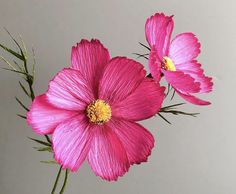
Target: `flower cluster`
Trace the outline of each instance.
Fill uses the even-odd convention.
[[[33,101],[28,110],[17,98],[17,100],[28,112],[26,117],[28,124],[32,126],[33,131],[47,137],[48,143],[36,141],[50,147],[43,148],[52,150],[55,160],[62,168],[72,171],[77,171],[86,159],[95,174],[109,181],[116,180],[127,172],[132,165],[146,162],[154,146],[154,138],[148,130],[137,122],[157,115],[163,109],[162,105],[165,97],[170,87],[181,97],[186,101],[196,105],[209,105],[209,102],[195,96],[199,93],[209,93],[213,87],[212,78],[205,76],[200,64],[196,59],[200,52],[200,44],[194,33],[184,33],[177,35],[171,42],[171,36],[174,25],[173,16],[166,16],[162,13],[157,13],[147,19],[145,27],[146,39],[149,45],[148,64],[150,73],[146,72],[143,65],[136,61],[125,57],[110,57],[109,52],[98,39],[82,40],[77,45],[72,47],[70,67],[62,69],[49,83],[48,90],[42,95],[35,97],[32,89],[33,77],[29,74],[26,64],[26,60],[21,49],[21,55],[1,45],[1,47],[24,62],[24,68],[19,70],[13,69],[10,70],[25,75],[25,80],[29,83],[30,95],[22,85],[24,91]],[[164,77],[168,85],[168,90],[159,83]],[[167,110],[173,107],[168,105]],[[177,111],[173,114],[181,113]]]
[[[137,122],[151,117],[158,113],[162,105],[165,95],[165,88],[159,84],[162,76],[178,94],[188,102],[199,105],[207,105],[211,103],[191,95],[197,93],[206,93],[212,90],[211,78],[205,76],[196,58],[200,52],[200,44],[193,33],[183,33],[178,35],[170,42],[174,23],[172,18],[158,13],[148,19],[145,26],[146,38],[150,48],[149,60],[148,60],[151,76],[147,76],[144,66],[138,62],[128,58],[119,56],[111,58],[108,51],[99,40],[83,40],[72,48],[71,59],[71,66],[60,71],[50,82],[46,93],[35,98],[27,115],[27,121],[37,134],[51,134],[53,151],[55,160],[64,168],[73,171],[77,171],[86,159],[95,174],[106,180],[115,180],[128,171],[131,165],[147,161],[154,144],[154,139],[151,133]]]
[[[193,104],[200,105],[209,105],[211,102],[199,99],[191,94],[198,93],[209,93],[212,89],[213,84],[212,82],[212,78],[205,76],[201,68],[201,64],[198,63],[196,59],[200,52],[200,44],[196,36],[192,33],[183,33],[179,34],[171,41],[171,36],[174,25],[173,21],[172,16],[169,17],[162,14],[157,13],[149,18],[146,23],[145,28],[147,42],[149,43],[151,49],[149,57],[149,67],[152,75],[154,79],[158,82],[160,81],[162,74],[166,80],[182,98],[189,102]]]

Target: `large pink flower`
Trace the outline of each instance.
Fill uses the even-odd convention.
[[[166,80],[175,90],[180,96],[189,102],[198,105],[207,105],[211,102],[199,99],[191,94],[198,93],[207,93],[211,91],[213,84],[210,77],[205,76],[200,64],[196,61],[196,57],[200,54],[200,44],[198,40],[194,34],[190,33],[183,33],[178,35],[170,42],[172,32],[174,25],[173,21],[172,16],[166,16],[162,13],[156,13],[156,14],[147,19],[145,27],[146,34],[146,38],[150,46],[151,50],[149,57],[149,66],[151,73],[155,80],[159,82],[163,73]]]
[[[153,137],[149,131],[136,122],[151,117],[159,111],[164,97],[164,88],[156,84],[150,79],[145,77],[146,72],[141,64],[125,57],[118,57],[110,59],[108,52],[98,40],[93,40],[90,42],[86,40],[82,40],[78,45],[72,48],[71,68],[66,68],[59,72],[49,84],[49,88],[46,93],[35,98],[27,115],[27,120],[37,134],[52,134],[52,141],[55,160],[64,167],[73,171],[77,171],[86,158],[95,174],[107,180],[115,180],[127,172],[131,164],[137,164],[146,161],[154,145],[154,141]]]

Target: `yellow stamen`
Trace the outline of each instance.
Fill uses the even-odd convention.
[[[173,62],[170,58],[165,56],[164,58],[163,56],[163,62],[162,60],[163,64],[162,62],[162,68],[169,71],[176,71],[176,68]]]
[[[97,99],[99,100],[94,101],[88,105],[86,111],[87,117],[88,117],[90,122],[98,124],[102,124],[109,121],[111,117],[112,113],[110,105],[103,100]]]

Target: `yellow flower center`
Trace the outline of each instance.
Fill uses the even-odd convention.
[[[98,124],[102,124],[109,121],[111,117],[112,113],[110,105],[103,100],[97,99],[99,100],[94,101],[87,106],[86,110],[86,114],[89,119],[90,122]]]
[[[169,57],[165,56],[164,58],[163,56],[162,64],[162,68],[169,71],[176,71],[176,68],[173,62]]]

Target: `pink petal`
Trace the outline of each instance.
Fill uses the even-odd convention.
[[[170,45],[170,41],[172,33],[174,26],[174,22],[172,18],[174,16],[170,16],[169,18],[169,22],[167,27],[166,30],[166,36],[164,44],[163,53],[163,55],[168,56]]]
[[[161,107],[165,95],[164,93],[165,87],[160,87],[160,85],[154,82],[152,79],[146,78],[137,88],[135,91],[122,101],[117,103],[112,106],[112,113],[113,117],[120,118],[122,118],[126,120],[137,121],[149,118],[158,113],[158,112]]]
[[[180,71],[168,71],[162,70],[165,76],[166,81],[174,88],[177,90],[188,93],[196,93],[200,91],[200,83],[195,81],[191,76]]]
[[[193,60],[188,62],[177,64],[175,66],[177,71],[181,71],[185,72],[183,71],[188,71],[197,72],[202,71],[201,66],[202,65],[195,60]]]
[[[57,126],[57,125],[74,116],[79,113],[73,111],[69,111],[57,108],[50,104],[47,99],[45,95],[42,95],[35,98],[30,108],[30,110],[27,114],[27,120],[28,124],[32,126],[32,128],[36,133],[41,134],[51,134]]]
[[[88,123],[86,118],[82,115],[78,115],[78,116],[72,118],[60,124],[55,130],[53,134],[52,139],[54,155],[55,160],[64,168],[70,169],[72,171],[77,171],[83,162],[86,158],[89,151],[91,142],[93,135],[92,130],[90,130],[89,123]]]
[[[170,46],[169,55],[169,56],[173,61],[175,65],[178,64],[185,63],[193,60],[197,57],[200,52],[200,43],[199,43],[197,38],[196,37],[193,33],[184,33],[177,35],[172,41]]]
[[[67,68],[65,68],[57,74],[54,78],[49,84],[49,88],[46,94],[50,103],[59,108],[70,110],[84,111],[88,103],[94,100],[94,96],[93,93],[88,85],[86,81],[79,71],[73,69]]]
[[[103,72],[105,67],[107,64],[110,58],[108,50],[101,44],[99,40],[93,39],[92,39],[90,43],[88,40],[83,40],[75,46],[72,49],[71,58],[72,68],[79,70],[87,80],[91,87],[96,91],[97,91],[98,83]]]
[[[115,132],[122,143],[127,153],[128,158],[130,162],[130,164],[139,164],[142,162],[146,162],[148,157],[151,153],[151,151],[154,146],[154,139],[151,133],[145,129],[145,128],[138,124],[133,122],[119,120],[115,120],[113,119],[112,121],[107,124],[115,131]]]
[[[156,51],[152,51],[152,49],[149,55],[148,65],[152,76],[156,81],[157,82],[159,82],[161,78],[161,61],[157,55],[157,52]]]
[[[130,165],[127,156],[126,152],[122,144],[114,132],[108,126],[102,125],[100,126],[94,126],[93,130],[95,134],[91,145],[91,148],[88,155],[88,161],[92,169],[96,175],[101,177],[106,180],[112,181],[113,180],[117,180],[118,177],[124,175],[128,170]]]
[[[212,104],[208,101],[202,100],[192,95],[183,93],[177,90],[175,91],[183,98],[187,101],[193,104],[198,105],[209,105]]]
[[[213,84],[212,79],[211,77],[208,77],[203,74],[203,72],[195,73],[196,72],[187,71],[184,73],[188,73],[191,77],[195,79],[195,81],[200,83],[200,89],[199,93],[208,93],[212,91]]]
[[[134,91],[142,81],[144,78],[146,73],[143,66],[139,63],[133,60],[125,58],[126,57],[116,57],[111,60],[107,66],[105,70],[99,86],[99,98],[104,100],[112,104],[113,102],[120,101],[124,99]]]
[[[186,74],[189,74],[195,81],[200,83],[200,92],[198,93],[208,93],[212,91],[213,84],[212,79],[212,78],[205,76],[204,73],[203,69],[201,68],[201,64],[197,63],[197,61],[193,61],[191,62],[180,64],[176,66],[177,70],[181,70],[182,71]]]
[[[151,50],[155,50],[157,52],[159,59],[161,59],[168,54],[169,45],[170,43],[170,39],[172,32],[174,24],[173,19],[172,21],[172,16],[165,16],[162,12],[161,14],[157,13],[156,14],[147,19],[145,26],[146,36],[147,41],[149,44],[151,48]]]

